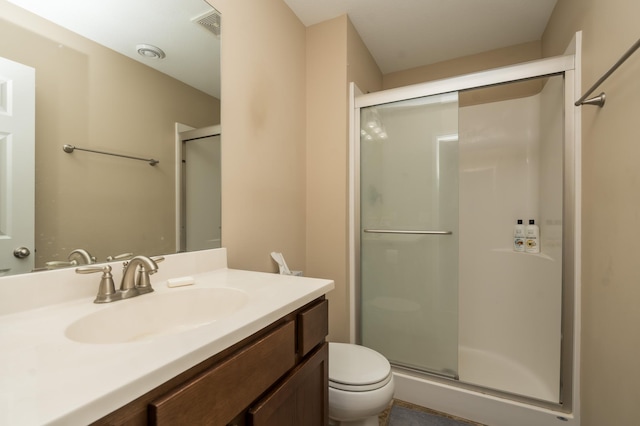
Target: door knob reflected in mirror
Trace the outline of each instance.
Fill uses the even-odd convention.
[[[16,248],[13,253],[13,255],[17,258],[22,259],[27,257],[30,255],[30,251],[28,248],[24,247],[19,247],[21,248]]]

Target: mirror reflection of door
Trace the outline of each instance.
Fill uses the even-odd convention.
[[[0,57],[0,276],[28,272],[32,271],[34,264],[34,201],[35,177],[34,166],[35,128],[35,69]]]
[[[181,198],[180,251],[188,251],[208,249],[221,247],[221,197],[220,126],[212,126],[205,128],[192,130],[180,133],[182,157],[181,166]]]

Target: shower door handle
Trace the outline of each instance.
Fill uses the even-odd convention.
[[[407,234],[430,235],[451,235],[453,231],[445,231],[423,230],[400,230],[378,229],[364,229],[363,232],[368,233],[396,234]]]

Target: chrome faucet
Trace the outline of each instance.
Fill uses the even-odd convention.
[[[72,250],[69,254],[68,258],[70,262],[74,262],[73,256],[74,257],[78,257],[83,261],[77,263],[84,264],[92,264],[96,263],[96,258],[90,255],[88,251],[84,249],[80,248]]]
[[[123,274],[120,288],[117,292],[114,287],[113,277],[111,273],[112,268],[108,265],[95,265],[76,268],[76,273],[81,274],[86,274],[99,272],[103,273],[100,283],[99,289],[94,303],[107,303],[133,297],[154,291],[150,283],[149,275],[154,274],[158,269],[157,262],[163,261],[165,257],[157,257],[152,259],[145,256],[136,256],[128,261],[123,263]]]
[[[161,258],[154,260],[146,256],[139,255],[134,257],[130,260],[124,263],[123,274],[119,292],[123,299],[154,291],[150,284],[149,276],[157,272],[158,268],[156,261],[164,260]],[[138,267],[141,270],[138,272]]]

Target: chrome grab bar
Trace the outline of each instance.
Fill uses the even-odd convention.
[[[364,229],[363,232],[368,233],[372,233],[395,234],[410,234],[431,235],[451,235],[453,231],[444,231],[422,230],[399,230],[377,229]]]

